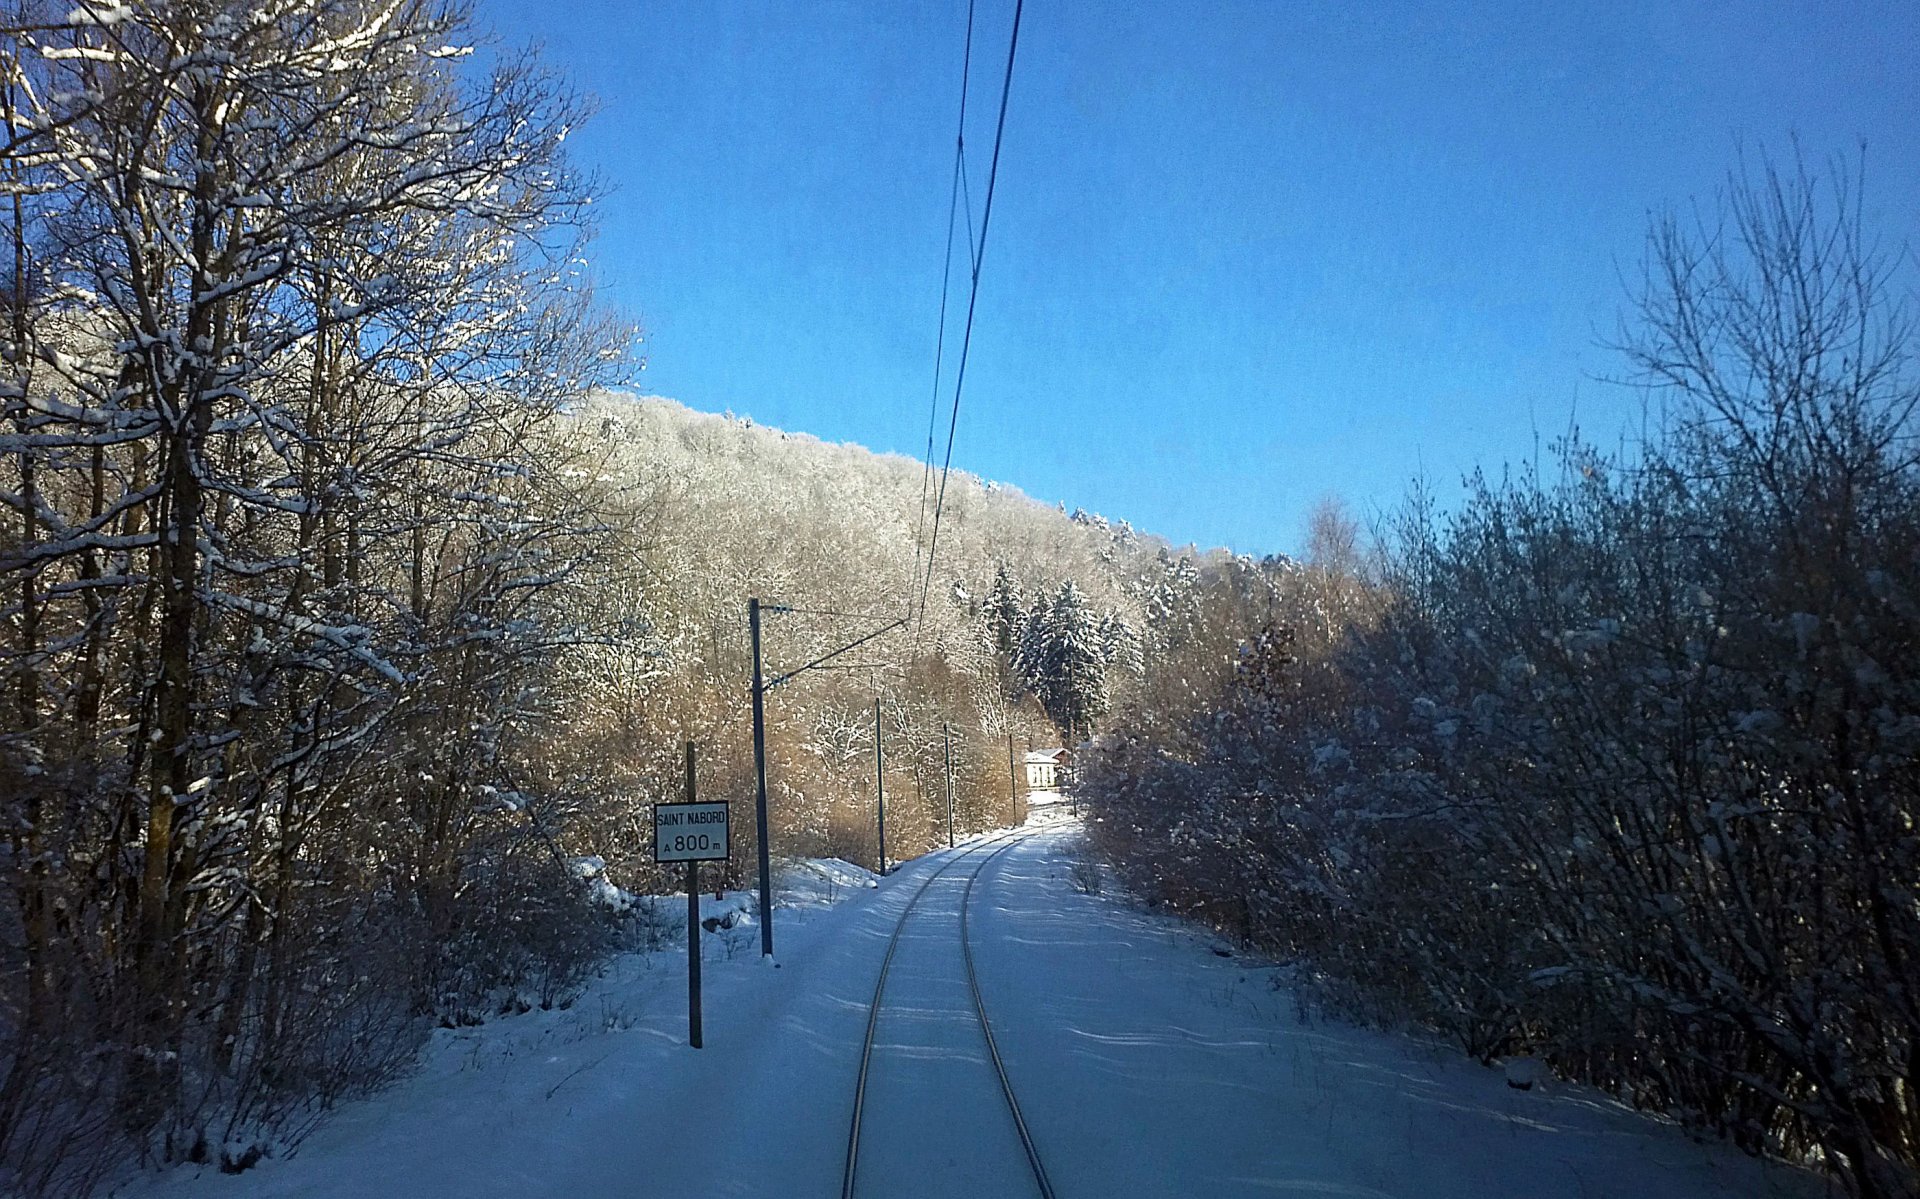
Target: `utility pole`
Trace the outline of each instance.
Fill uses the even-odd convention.
[[[1018,774],[1015,759],[1013,731],[1009,728],[1007,735],[1007,744],[1010,778],[1010,816],[1013,826],[1021,825],[1018,792]]]
[[[806,672],[820,668],[841,669],[845,667],[828,667],[827,663],[891,630],[905,626],[908,619],[902,618],[873,630],[801,666],[766,680],[763,671],[761,618],[763,613],[807,613],[811,611],[780,604],[763,604],[758,597],[750,597],[748,606],[752,651],[752,708],[756,778],[756,821],[758,845],[759,899],[763,959],[771,960],[774,950],[772,917],[769,820],[767,794],[764,702],[766,692]],[[816,615],[843,615],[838,613],[811,612]]]
[[[887,860],[885,848],[885,814],[884,769],[880,699],[877,694],[874,701],[874,719],[877,817],[879,849],[879,872],[883,877],[887,872]]]
[[[686,864],[686,878],[688,913],[689,978],[689,1043],[693,1049],[703,1048],[701,997],[701,955],[698,878],[698,861],[689,859]],[[685,747],[685,802],[692,805],[696,800],[695,757],[695,742],[689,738]]]
[[[949,847],[953,848],[955,844],[952,763],[951,724],[946,722],[943,726],[946,804]]]
[[[756,596],[749,599],[749,619],[752,648],[752,715],[756,778],[756,821],[759,886],[758,908],[761,927],[763,958],[771,958],[774,952],[770,879],[770,853],[765,751],[764,692],[761,645],[761,603]]]

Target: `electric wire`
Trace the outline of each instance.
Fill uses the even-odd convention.
[[[919,603],[920,624],[914,640],[918,645],[919,633],[924,631],[926,607],[934,569],[945,494],[948,483],[979,291],[979,286],[997,181],[997,176],[1024,0],[1016,0],[1015,9],[981,221],[978,250],[973,254],[969,300],[956,373],[947,444],[936,498]]]
[[[797,676],[808,671],[821,668],[826,663],[882,635],[906,624],[908,618],[902,617],[882,627],[869,632],[853,641],[818,657],[801,666],[777,675],[763,684],[763,691],[770,691]]]
[[[877,621],[886,619],[889,614],[883,611],[875,612],[853,612],[786,605],[782,605],[776,610],[781,614],[807,615],[867,621]],[[767,613],[775,610],[763,602],[762,612]]]
[[[961,209],[969,253],[969,270],[978,272],[980,247],[975,231],[971,206],[970,180],[963,154],[960,175],[960,189]]]
[[[953,242],[964,171],[964,137],[970,81],[971,46],[975,11],[974,0],[969,1],[964,51],[958,123],[952,177],[936,344],[936,358],[930,401],[919,515],[916,527],[914,575],[910,577],[908,617],[912,618],[911,581],[919,576],[925,538],[927,510],[931,489],[931,460],[933,456],[944,359],[944,343],[950,287]],[[969,213],[970,260],[972,237]]]

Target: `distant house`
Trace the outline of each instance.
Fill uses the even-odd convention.
[[[1049,748],[1026,753],[1024,763],[1029,789],[1037,791],[1053,791],[1065,786],[1068,781],[1072,756],[1071,752],[1064,748]]]

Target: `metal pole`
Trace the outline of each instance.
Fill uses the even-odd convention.
[[[1010,778],[1010,812],[1013,825],[1018,826],[1022,823],[1019,803],[1018,774],[1015,761],[1014,738],[1010,728],[1007,734],[1007,744]]]
[[[951,724],[943,724],[946,802],[949,847],[953,848],[955,844],[954,827],[954,806],[953,802]]]
[[[686,882],[688,907],[689,985],[689,1043],[695,1050],[703,1047],[701,997],[701,956],[698,875],[698,862],[688,860]],[[685,800],[689,803],[695,802],[695,743],[690,739],[686,744]]]
[[[885,815],[884,770],[880,699],[877,695],[874,702],[874,715],[877,813],[879,852],[879,872],[883,877],[887,871],[887,860],[885,846]]]
[[[752,649],[752,709],[756,780],[756,825],[758,848],[759,894],[758,904],[762,935],[762,958],[771,958],[774,952],[770,873],[769,824],[766,777],[764,703],[761,643],[760,600],[754,597],[749,599],[749,618]]]

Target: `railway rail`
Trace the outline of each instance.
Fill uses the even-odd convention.
[[[995,1039],[978,983],[967,918],[975,885],[987,866],[1002,853],[1023,841],[1028,833],[1009,833],[982,841],[947,860],[919,884],[892,932],[878,975],[866,1025],[850,1123],[841,1199],[855,1199],[859,1157],[868,1083],[873,1066],[875,1037],[884,1003],[890,970],[902,935],[923,898],[934,883],[960,862],[978,858],[963,890],[959,908],[959,934],[969,993],[984,1045],[1023,1148],[1039,1195],[1044,1199],[1054,1199],[1055,1194],[1029,1128],[1022,1113]]]

